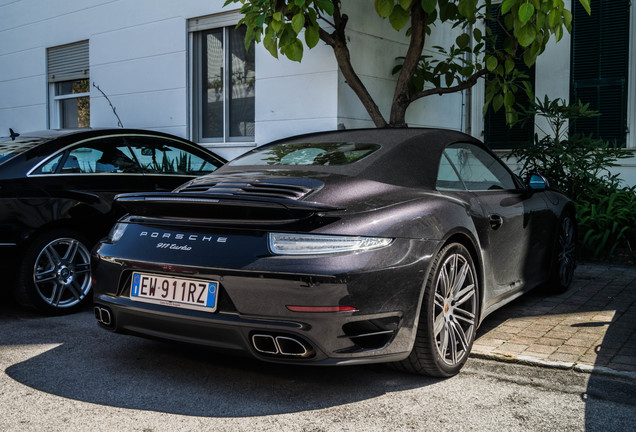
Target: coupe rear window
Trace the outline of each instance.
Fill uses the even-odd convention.
[[[380,148],[379,144],[369,144],[341,142],[337,143],[283,143],[256,149],[228,163],[232,166],[265,165],[316,165],[320,166],[335,165],[346,165],[356,162]]]
[[[14,140],[8,137],[0,137],[0,163],[1,163],[15,155],[27,150],[37,145],[47,140],[40,138],[21,138]]]

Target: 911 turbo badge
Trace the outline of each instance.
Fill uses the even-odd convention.
[[[399,362],[402,370],[446,378],[459,372],[469,356],[477,329],[486,315],[539,284],[551,283],[556,291],[566,289],[572,277],[560,277],[561,273],[574,271],[573,248],[559,250],[561,231],[575,222],[572,202],[547,187],[540,176],[524,185],[485,145],[465,134],[434,129],[342,130],[294,137],[259,147],[210,174],[168,193],[125,194],[116,199],[129,212],[93,252],[95,314],[101,326],[110,331],[201,344],[267,361],[313,364],[349,364]]]

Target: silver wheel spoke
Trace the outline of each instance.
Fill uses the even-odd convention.
[[[461,289],[465,281],[469,268],[468,263],[465,263],[459,271],[456,280],[455,284],[453,288],[453,297],[459,297],[458,291]]]
[[[433,330],[435,337],[437,337],[443,329],[445,325],[444,313],[442,311],[436,318],[433,325]]]
[[[468,351],[468,345],[469,345],[464,332],[460,324],[453,320],[450,324],[451,324],[451,327],[455,333],[459,342],[460,342],[462,349],[463,353],[464,352]]]
[[[474,297],[475,284],[471,284],[464,289],[457,293],[455,305],[455,307],[462,305],[462,304]]]

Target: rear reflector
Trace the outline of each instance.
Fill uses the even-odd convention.
[[[349,306],[294,306],[286,305],[287,309],[294,312],[354,312],[358,310],[357,308]]]

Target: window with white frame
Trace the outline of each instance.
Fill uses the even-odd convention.
[[[76,43],[53,47],[47,49],[47,72],[49,87],[49,128],[56,129],[85,128],[90,127],[90,106],[89,63],[88,40]]]
[[[237,27],[238,14],[224,14],[190,20],[189,25],[191,49],[190,55],[191,73],[191,111],[192,137],[196,142],[211,143],[253,142],[255,121],[255,58],[253,44],[246,50],[245,45],[245,26]]]

